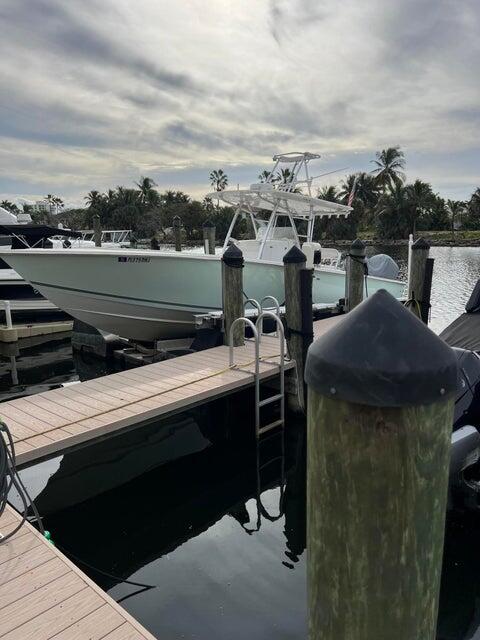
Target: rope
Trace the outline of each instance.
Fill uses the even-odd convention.
[[[412,298],[408,299],[404,302],[404,307],[409,308],[414,305],[418,314],[419,319],[420,318],[422,317],[422,313],[420,303],[414,296]],[[429,305],[429,309],[431,307],[430,303]]]
[[[88,419],[94,419],[100,416],[111,413],[119,409],[127,407],[171,392],[202,381],[210,379],[241,367],[249,366],[255,363],[255,359],[245,362],[236,363],[223,369],[201,377],[195,380],[187,381],[178,385],[149,395],[134,401],[128,401],[110,409],[102,411],[91,416],[85,416],[74,421],[66,423],[64,426],[68,426],[76,424]],[[62,426],[56,426],[41,432],[41,436],[62,428]],[[260,356],[259,361],[269,360],[269,358],[280,357],[279,353],[266,356]],[[29,440],[32,436],[16,439],[17,443]]]

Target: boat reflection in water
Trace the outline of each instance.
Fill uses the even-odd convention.
[[[305,521],[304,427],[291,426],[287,433],[284,460],[279,436],[263,443],[259,461],[263,467],[258,487],[256,446],[253,431],[253,402],[249,391],[239,398],[227,398],[83,449],[23,471],[22,476],[37,495],[36,503],[58,547],[104,588],[158,637],[244,638],[246,633],[253,638],[286,637],[305,637],[306,599],[304,567]],[[148,446],[138,446],[140,430],[147,444],[153,433],[164,433],[163,445],[154,444],[160,465],[153,468]],[[104,442],[113,445],[112,456],[107,464]],[[189,435],[180,447],[178,435],[184,428]],[[126,579],[155,588],[143,588],[122,582]],[[139,474],[142,461],[149,471]],[[81,502],[82,486],[88,498]],[[132,437],[137,436],[137,445],[132,448]],[[65,506],[71,497],[76,506]],[[96,486],[96,497],[88,497]],[[112,476],[117,486],[111,487]]]
[[[283,458],[279,438],[273,438],[261,444],[260,456],[253,436],[252,403],[247,391],[243,396],[223,399],[71,453],[22,472],[30,487],[36,487],[37,503],[57,545],[155,635],[162,638],[239,639],[306,638],[306,589],[305,426],[302,420],[288,416]],[[480,638],[480,553],[478,549],[480,517],[452,515],[447,524],[437,640],[471,640]]]

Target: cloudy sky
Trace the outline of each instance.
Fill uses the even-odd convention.
[[[161,188],[178,188],[199,196],[208,191],[209,170],[223,167],[233,185],[252,182],[274,153],[307,150],[322,153],[317,173],[347,166],[349,171],[368,170],[376,149],[399,144],[406,153],[409,178],[421,177],[432,182],[435,190],[448,197],[467,197],[480,183],[480,1],[471,0],[251,0],[0,0],[0,197],[35,196],[54,192],[75,203],[88,191],[131,183],[141,175],[152,176]]]

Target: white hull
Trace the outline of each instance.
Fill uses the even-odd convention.
[[[221,309],[222,303],[220,257],[145,250],[68,250],[54,250],[30,249],[1,253],[5,260],[48,299],[71,315],[98,328],[127,338],[147,341],[192,335],[194,331],[194,315]],[[259,299],[273,294],[282,304],[284,300],[283,263],[251,260],[246,263],[244,271],[244,290],[247,297]],[[318,303],[335,303],[344,296],[344,271],[315,269],[313,300]],[[403,294],[404,284],[397,281],[369,277],[369,294],[383,287],[398,298]]]

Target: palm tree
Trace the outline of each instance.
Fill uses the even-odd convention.
[[[270,176],[271,176],[271,172],[267,170],[263,170],[258,176],[258,180],[259,179],[261,183],[266,183]],[[272,179],[269,181],[273,183],[278,180],[278,177],[272,176]]]
[[[338,196],[336,187],[333,185],[325,186],[318,189],[317,196],[320,199],[330,202],[338,202]]]
[[[141,200],[143,204],[151,206],[158,204],[159,198],[159,194],[155,188],[157,185],[154,180],[148,177],[144,177],[142,176],[139,183],[135,183],[139,188],[141,195]]]
[[[277,179],[281,184],[285,185],[289,184],[292,180],[293,178],[293,174],[291,170],[287,167],[280,170],[276,177],[276,181]]]
[[[388,148],[376,153],[376,159],[372,161],[377,167],[371,172],[376,175],[377,182],[384,193],[387,188],[391,189],[395,186],[401,185],[405,180],[405,176],[404,172],[405,166],[405,160],[404,155],[399,146]]]
[[[84,199],[87,203],[89,208],[94,209],[98,209],[102,202],[104,197],[101,193],[96,190],[91,190]]]
[[[1,207],[14,214],[19,213],[19,209],[16,204],[12,203],[13,202],[6,200],[4,200],[0,202],[0,207]]]
[[[449,199],[447,202],[447,211],[450,217],[451,224],[452,240],[453,242],[455,239],[455,223],[456,219],[464,213],[466,208],[465,202],[461,201],[451,200]]]
[[[214,170],[210,173],[209,178],[211,186],[217,191],[223,191],[227,187],[228,183],[228,177],[221,168],[217,170]]]
[[[414,183],[406,186],[405,188],[406,194],[409,204],[411,232],[415,239],[417,221],[420,216],[428,211],[435,204],[435,195],[430,184],[417,179]]]

